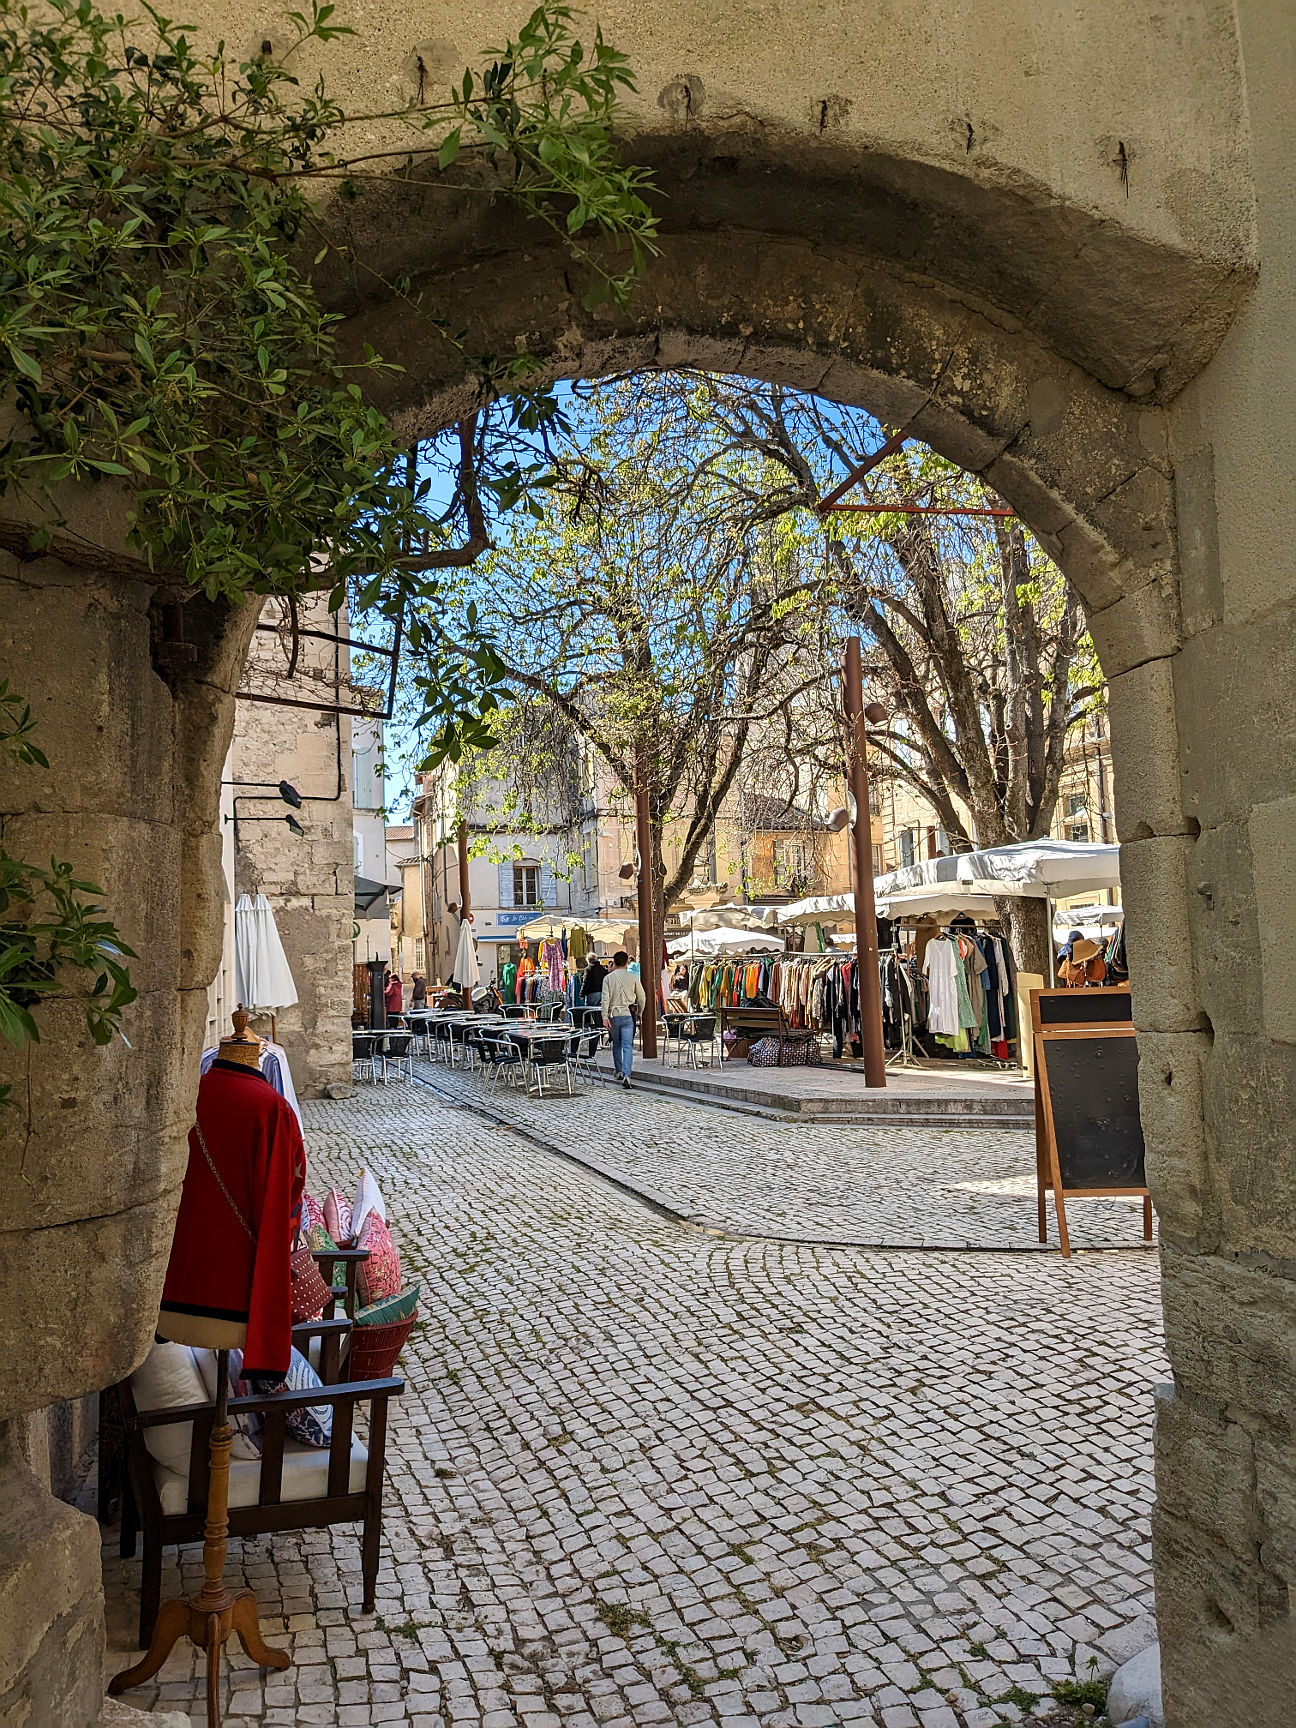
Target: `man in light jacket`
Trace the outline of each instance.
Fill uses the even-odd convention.
[[[645,1012],[647,1006],[645,993],[640,979],[628,970],[628,953],[619,950],[613,957],[613,968],[604,979],[601,1003],[603,1025],[608,1028],[611,1036],[614,1073],[625,1089],[629,1089],[633,1057],[633,1043],[636,1015]]]

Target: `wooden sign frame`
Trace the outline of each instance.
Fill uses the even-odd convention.
[[[1066,1199],[1102,1196],[1141,1196],[1143,1200],[1144,1241],[1152,1242],[1152,1212],[1150,1192],[1146,1185],[1064,1188],[1047,1069],[1047,1049],[1050,1044],[1099,1038],[1137,1038],[1132,1024],[1099,1022],[1086,1025],[1042,1029],[1035,1032],[1037,1129],[1037,1192],[1039,1239],[1041,1243],[1047,1242],[1046,1194],[1052,1188],[1058,1223],[1060,1251],[1065,1258],[1071,1255],[1065,1205]]]

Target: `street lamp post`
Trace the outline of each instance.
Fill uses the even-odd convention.
[[[850,732],[848,782],[855,805],[852,841],[858,984],[861,1019],[861,1037],[866,1086],[885,1089],[886,1075],[871,847],[871,813],[867,766],[865,721],[885,719],[885,711],[879,703],[864,706],[860,645],[858,637],[847,638],[844,671],[845,710]]]

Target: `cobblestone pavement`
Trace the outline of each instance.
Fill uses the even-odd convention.
[[[581,1160],[694,1220],[737,1233],[886,1247],[996,1248],[1058,1252],[1052,1202],[1048,1209],[1049,1244],[1038,1243],[1034,1132],[1003,1128],[983,1129],[855,1126],[767,1121],[638,1089],[628,1094],[607,1082],[582,1081],[575,1097],[530,1098],[502,1083],[484,1092],[478,1074],[420,1063],[419,1073],[437,1087],[576,1154]],[[1074,1248],[1143,1248],[1142,1201],[1114,1196],[1067,1202],[1070,1237]]]
[[[295,1665],[282,1675],[236,1666],[225,1719],[235,1725],[412,1723],[417,1728],[644,1728],[664,1722],[729,1728],[979,1728],[1018,1720],[1058,1677],[1105,1672],[1152,1637],[1148,1536],[1152,1386],[1163,1373],[1155,1260],[1142,1252],[1081,1256],[919,1254],[718,1239],[656,1215],[597,1179],[411,1084],[306,1106],[313,1187],[352,1186],[363,1163],[379,1176],[410,1272],[423,1280],[422,1320],[403,1356],[408,1391],[394,1408],[384,1552],[376,1616],[361,1615],[358,1536],[347,1528],[232,1543],[228,1573],[255,1586],[269,1634],[286,1627]],[[138,1562],[120,1562],[108,1543],[109,1673],[124,1664],[137,1602]],[[196,1662],[177,1651],[155,1685],[130,1695],[143,1708],[203,1710]],[[183,1550],[186,1584],[199,1573],[198,1548]]]

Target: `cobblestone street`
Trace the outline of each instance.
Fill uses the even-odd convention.
[[[1060,1677],[1101,1675],[1152,1638],[1149,1540],[1152,1386],[1163,1377],[1156,1261],[1145,1249],[1080,1255],[903,1251],[719,1238],[658,1215],[601,1180],[413,1083],[305,1105],[313,1191],[353,1186],[362,1164],[378,1175],[409,1273],[423,1281],[422,1318],[402,1359],[408,1390],[393,1408],[384,1550],[376,1616],[361,1615],[358,1538],[350,1528],[232,1543],[228,1573],[255,1587],[270,1640],[285,1625],[295,1666],[264,1675],[237,1656],[226,1721],[283,1725],[407,1723],[423,1728],[643,1728],[671,1722],[761,1728],[979,1728],[1020,1720]],[[723,1198],[733,1228],[828,1236],[890,1219],[898,1241],[936,1240],[941,1206],[965,1208],[951,1240],[1033,1241],[1030,1137],[1012,1132],[792,1128],[602,1089],[526,1121],[624,1169],[630,1141],[651,1143],[651,1185],[706,1213]],[[118,1561],[114,1531],[105,1546],[111,1673],[132,1657],[140,1563]],[[197,1663],[179,1652],[133,1704],[202,1714]],[[184,1583],[201,1572],[198,1547],[184,1549]],[[169,1550],[164,1595],[181,1585]]]
[[[497,1117],[574,1153],[583,1162],[687,1217],[734,1233],[886,1247],[994,1248],[1057,1252],[1057,1230],[1049,1201],[1049,1244],[1039,1244],[1033,1135],[1015,1129],[906,1127],[900,1130],[821,1123],[777,1123],[635,1089],[630,1098],[609,1083],[583,1081],[575,1096],[534,1100],[504,1084],[484,1090],[477,1074],[421,1063],[420,1074],[443,1093],[484,1105]],[[1088,1248],[1143,1248],[1142,1200],[1111,1196],[1068,1202],[1072,1246]]]

